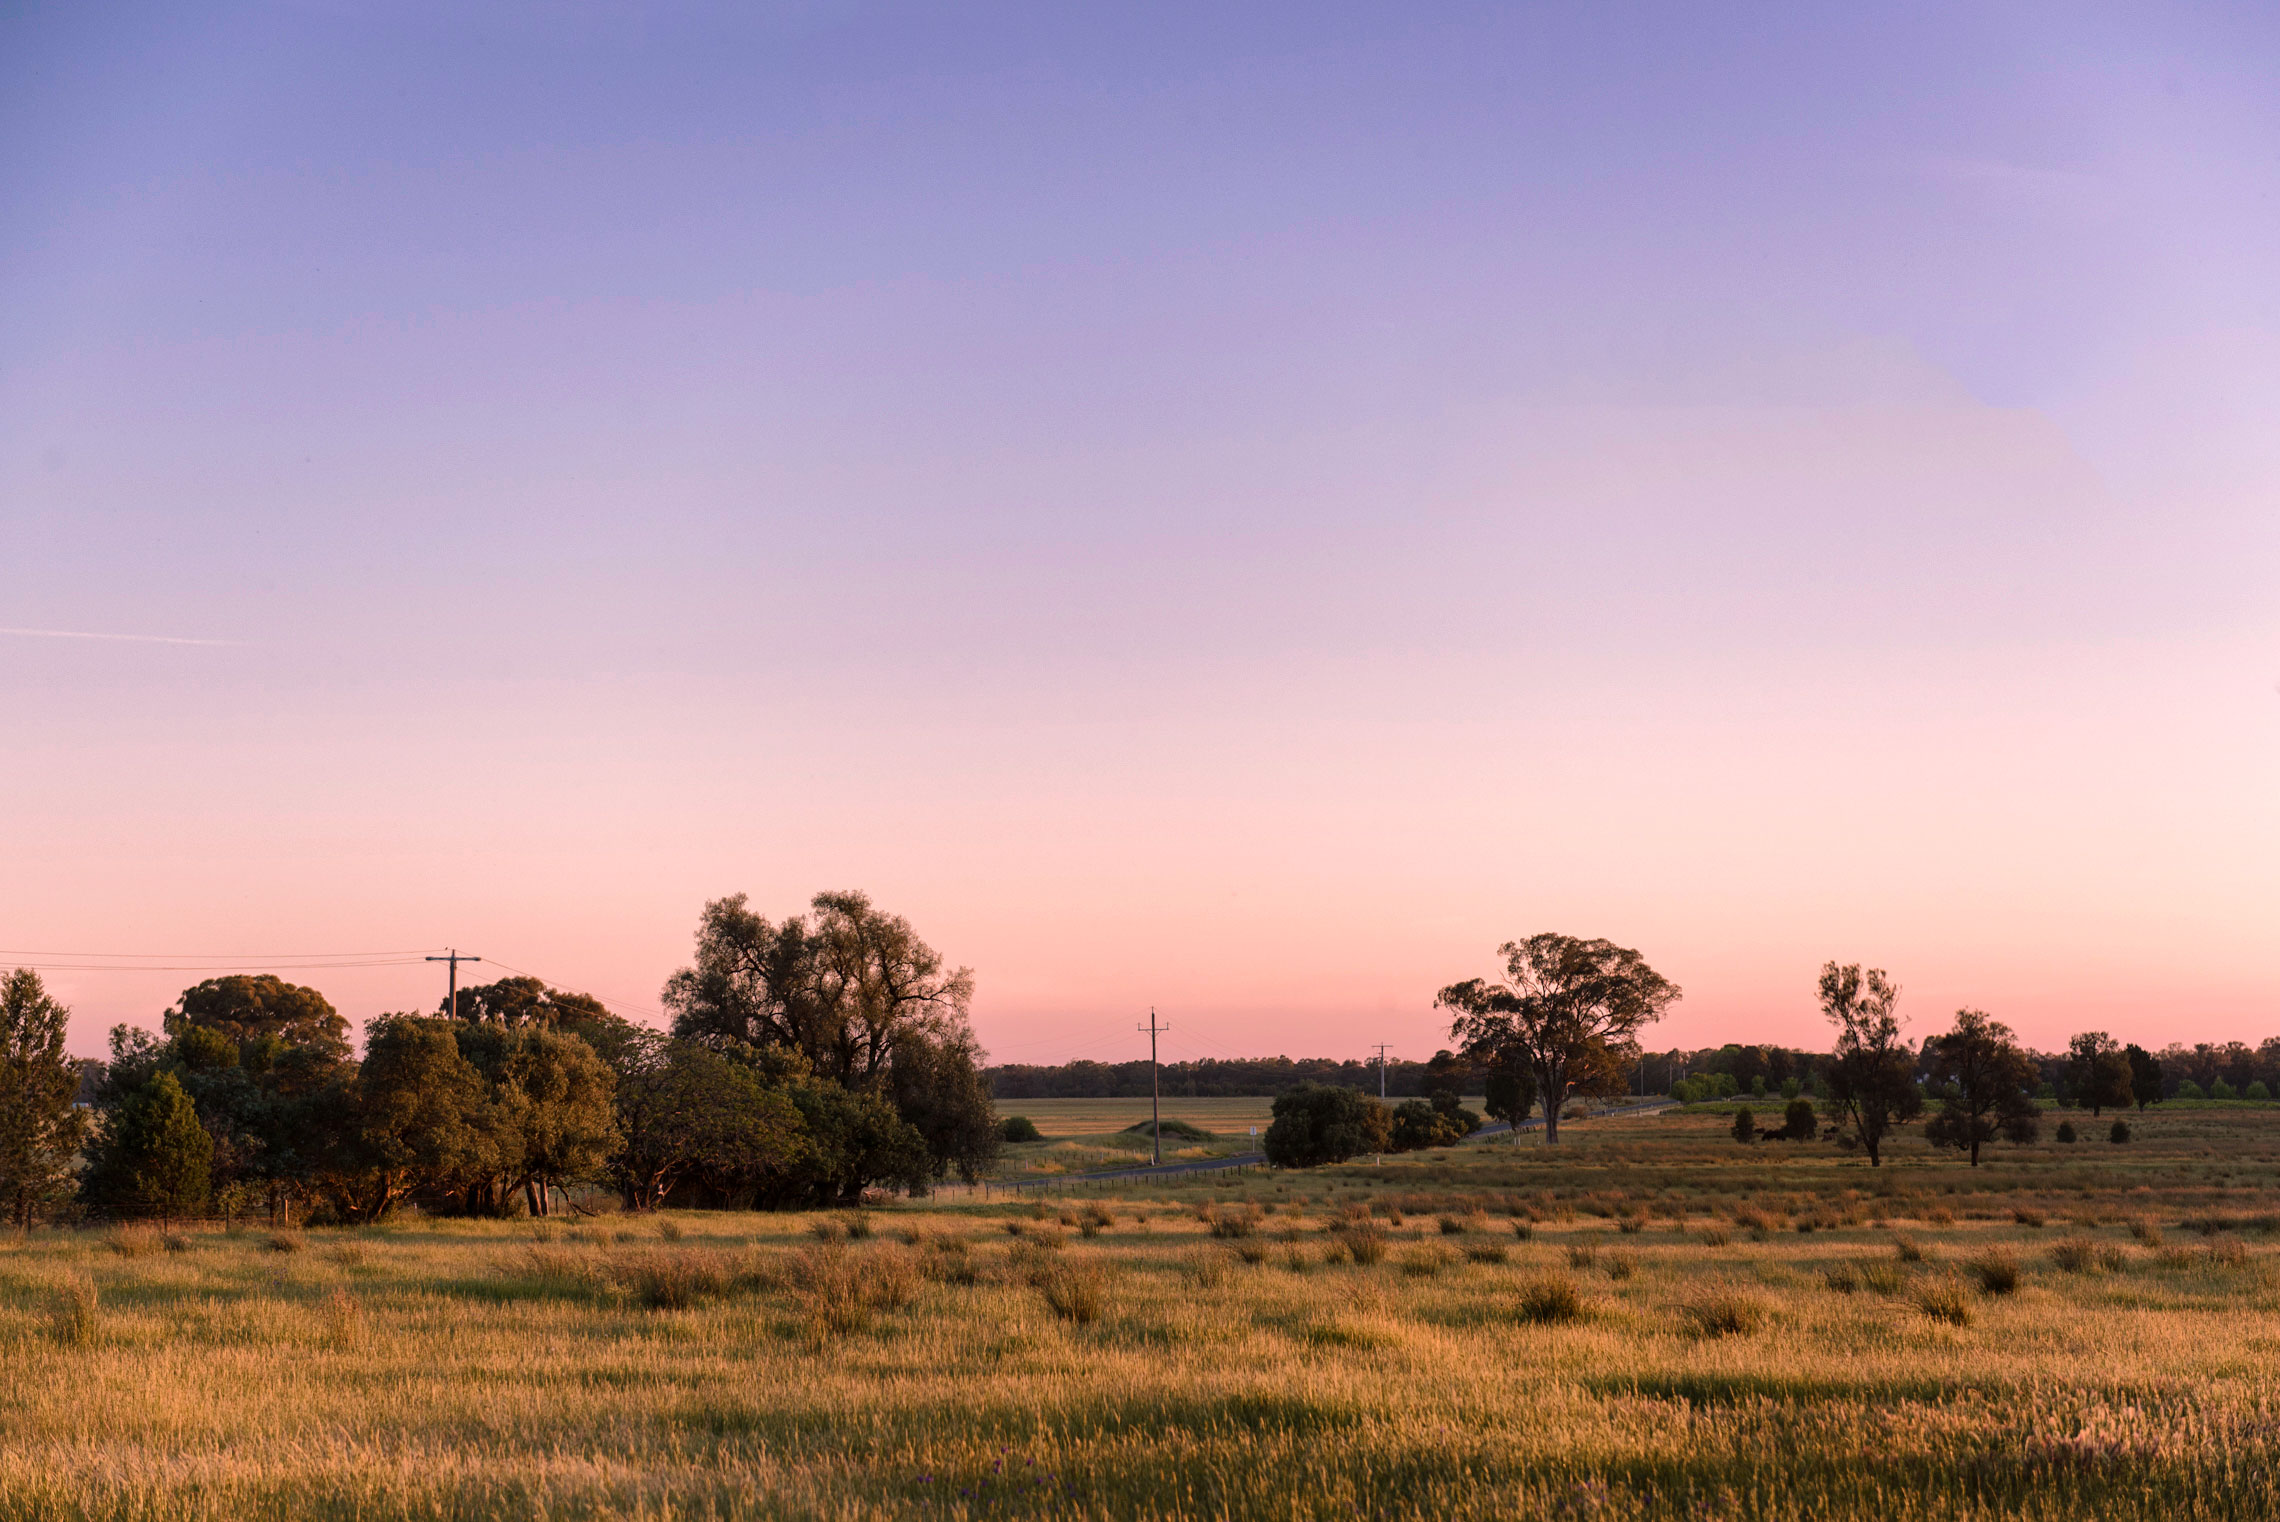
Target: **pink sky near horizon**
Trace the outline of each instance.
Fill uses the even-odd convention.
[[[597,8],[576,23],[226,7],[202,30],[155,8],[1,23],[0,236],[0,966],[67,952],[214,959],[459,947],[650,1017],[708,899],[739,891],[778,916],[825,888],[862,888],[977,976],[976,1028],[996,1061],[1141,1057],[1148,1008],[1171,1020],[1166,1057],[1427,1055],[1447,1040],[1433,990],[1495,969],[1497,943],[1549,928],[1633,945],[1688,992],[1648,1044],[1825,1043],[1812,983],[1828,958],[1889,968],[1919,1037],[1968,1004],[2048,1049],[2086,1027],[2150,1045],[2280,1035],[2280,603],[2280,231],[2271,26],[2196,8],[1797,10],[1726,28],[1675,6],[1654,27],[1473,9],[976,9],[958,20],[856,3],[760,13]],[[85,1056],[205,972],[53,971]],[[410,963],[298,973],[356,1021],[440,999],[441,968]]]

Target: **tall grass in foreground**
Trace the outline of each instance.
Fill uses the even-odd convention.
[[[1415,1155],[1385,1169],[1282,1175],[1153,1196],[1143,1230],[1120,1197],[1072,1204],[1073,1232],[1022,1207],[892,1207],[865,1219],[676,1214],[624,1228],[411,1220],[360,1233],[309,1231],[286,1253],[254,1234],[189,1229],[184,1252],[59,1231],[0,1241],[0,1517],[233,1519],[947,1517],[1798,1519],[2269,1518],[2280,1465],[2279,1389],[2248,1351],[2280,1342],[2274,1235],[2280,1192],[2234,1175],[2280,1162],[2280,1131],[2253,1111],[2215,1120],[2148,1118],[2131,1148],[2001,1153],[1975,1177],[1907,1155],[1878,1177],[1830,1152],[1742,1153],[1713,1116],[1586,1129],[1554,1157],[1502,1148]],[[2201,1196],[2189,1229],[2140,1190]],[[1527,1236],[1487,1224],[1516,1202]]]

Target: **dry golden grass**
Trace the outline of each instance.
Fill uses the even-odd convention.
[[[1738,1147],[1715,1115],[1585,1124],[1556,1150],[1501,1140],[1362,1166],[1068,1198],[1037,1219],[1028,1204],[885,1207],[868,1221],[703,1214],[556,1229],[414,1218],[354,1232],[308,1231],[306,1252],[273,1252],[261,1234],[181,1227],[190,1251],[115,1250],[103,1234],[44,1231],[0,1241],[0,1517],[113,1518],[1223,1517],[1895,1519],[2270,1517],[2280,1457],[2276,1251],[2280,1126],[2255,1110],[2146,1117],[2130,1147],[1997,1149],[1979,1171],[1908,1145],[1881,1171],[1822,1147]],[[2084,1273],[2052,1261],[2082,1242]],[[1066,1207],[1085,1240],[1046,1223]],[[2057,1241],[2022,1215],[2066,1221]],[[1922,1250],[1903,1261],[1891,1225]],[[1525,1237],[1484,1222],[1532,1221]]]

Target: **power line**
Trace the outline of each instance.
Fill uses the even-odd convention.
[[[444,961],[448,964],[447,1002],[449,1017],[457,1021],[456,974],[459,962],[481,963],[482,957],[457,953],[455,948],[450,948],[444,956],[429,955],[423,959],[428,962]]]

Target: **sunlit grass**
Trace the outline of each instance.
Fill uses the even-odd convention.
[[[155,1518],[1107,1516],[1263,1517],[2264,1517],[2272,1514],[2280,1306],[2270,1234],[2280,1133],[2263,1112],[2149,1116],[2131,1147],[2004,1150],[1977,1172],[1912,1147],[1878,1173],[1825,1148],[1733,1144],[1715,1115],[1580,1126],[1559,1150],[1493,1141],[1387,1163],[1015,1203],[875,1209],[865,1239],[807,1217],[693,1214],[548,1226],[410,1219],[360,1231],[307,1230],[296,1251],[274,1251],[267,1232],[182,1229],[179,1251],[54,1230],[0,1242],[0,1516]]]

